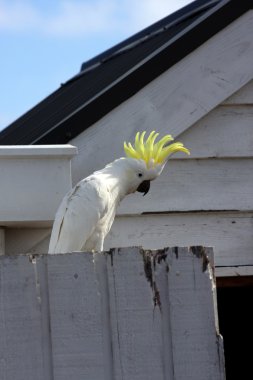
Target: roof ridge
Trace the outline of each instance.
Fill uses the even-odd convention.
[[[80,72],[61,85],[64,86],[78,79],[87,73],[96,68],[100,65],[138,46],[144,42],[166,31],[170,28],[175,26],[184,21],[206,10],[207,11],[212,7],[225,0],[198,0],[191,3],[171,14],[160,20],[148,27],[128,38],[122,42],[107,50],[82,64]],[[164,23],[165,19],[169,22],[158,29],[154,29],[156,25]],[[135,39],[139,34],[141,38]],[[199,6],[196,7],[196,3],[200,3]],[[179,17],[175,18],[176,15],[179,15]],[[126,41],[130,41],[128,45]],[[188,9],[188,12],[184,12]]]

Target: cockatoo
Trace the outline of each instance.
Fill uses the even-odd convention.
[[[179,151],[189,154],[189,150],[180,142],[170,143],[173,139],[171,135],[166,135],[161,139],[155,143],[159,133],[152,131],[145,141],[144,139],[146,132],[136,134],[134,146],[129,142],[124,142],[124,149],[127,156],[118,159],[107,165],[104,169],[96,171],[78,183],[63,199],[58,209],[53,226],[49,247],[49,254],[65,253],[75,251],[94,251],[98,252],[103,251],[104,240],[111,227],[115,217],[117,207],[126,195],[136,192],[141,192],[144,196],[149,190],[151,181],[155,180],[161,173],[167,162],[170,155]]]

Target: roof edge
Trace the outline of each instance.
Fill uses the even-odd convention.
[[[60,137],[60,143],[68,142],[108,113],[113,109],[125,101],[136,93],[142,88],[182,59],[243,14],[252,8],[252,2],[245,0],[239,10],[238,0],[222,0],[184,30],[166,44],[165,44],[129,70],[123,75],[112,83],[91,99],[53,127],[41,136],[31,142],[31,144],[50,143],[50,141]],[[167,53],[169,49],[173,50],[173,55]]]

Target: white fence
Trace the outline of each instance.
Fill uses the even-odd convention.
[[[104,254],[74,253],[63,255],[35,255],[0,256],[0,380],[7,380],[173,380],[225,380],[222,340],[218,332],[215,299],[215,287],[212,270],[207,257],[213,252],[200,246],[190,248],[170,248],[158,251],[144,251],[138,248],[116,249]]]

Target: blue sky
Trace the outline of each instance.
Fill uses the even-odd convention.
[[[190,0],[0,0],[0,49],[1,53],[0,66],[0,130],[9,124],[31,108],[59,87],[64,82],[79,72],[82,63],[169,14],[191,2]]]

